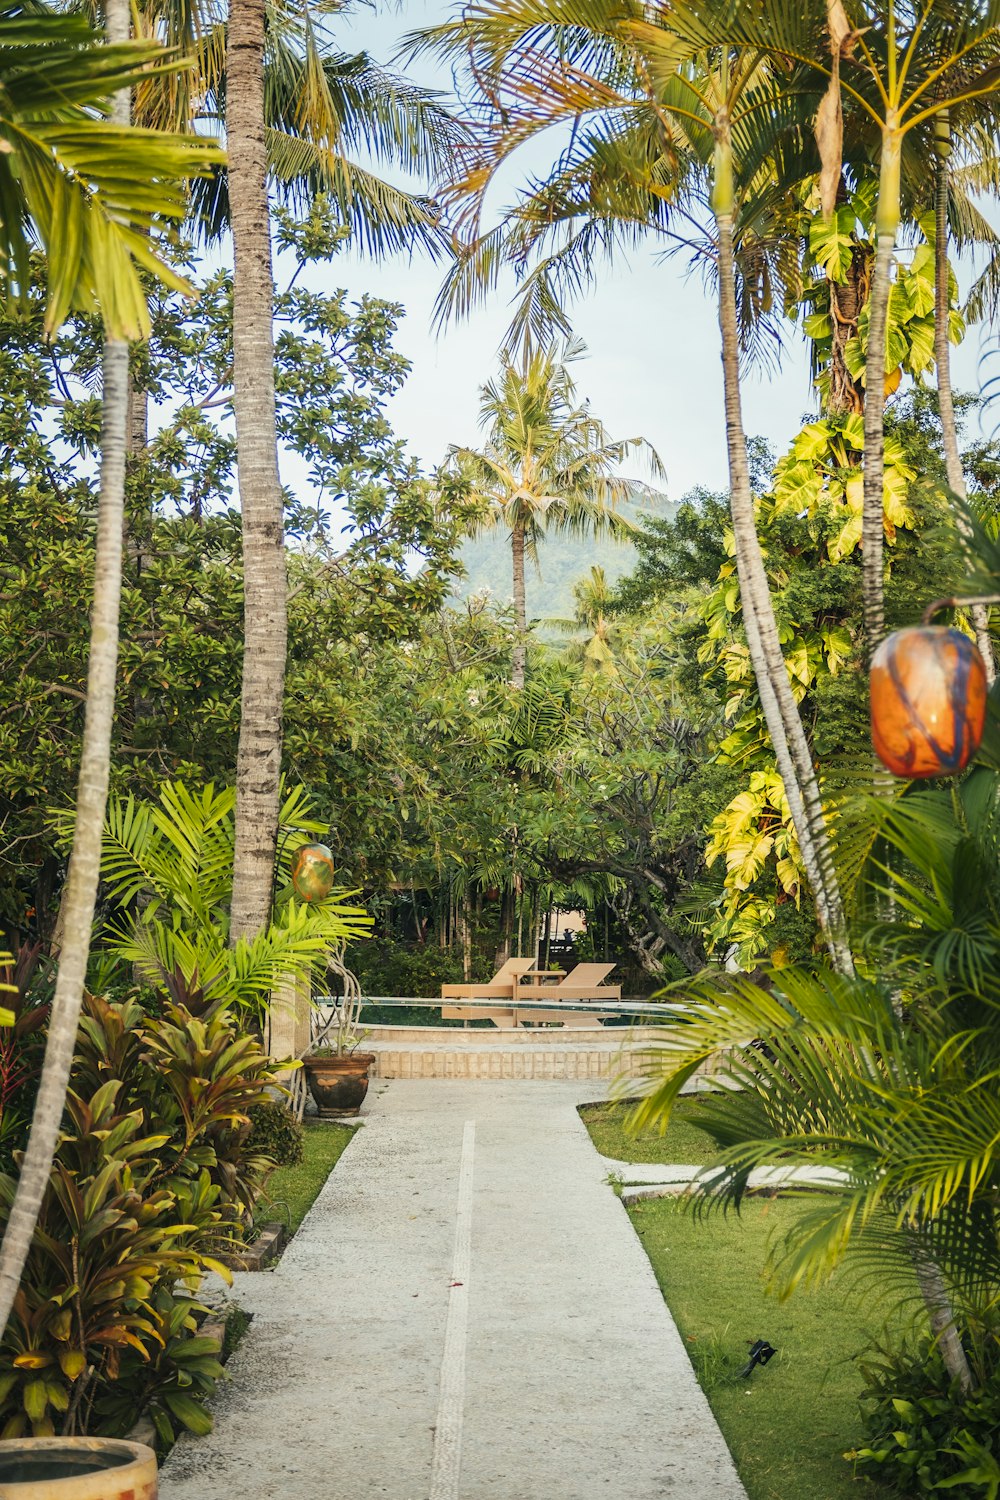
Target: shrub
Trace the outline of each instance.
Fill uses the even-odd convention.
[[[442,984],[462,981],[463,969],[461,955],[432,944],[410,943],[380,936],[377,941],[359,946],[352,951],[350,965],[357,977],[364,993],[399,996],[439,997]]]
[[[169,1443],[178,1425],[204,1433],[211,1421],[201,1402],[221,1373],[215,1347],[196,1334],[201,1308],[191,1297],[204,1270],[226,1271],[213,1256],[238,1237],[273,1160],[266,1150],[250,1145],[251,1110],[264,1104],[276,1066],[224,1011],[198,1021],[179,1005],[150,1016],[133,996],[117,1004],[87,996],[59,1145],[14,1310],[0,1347],[0,1436],[125,1432],[144,1411],[150,1412],[162,1440]],[[14,1178],[0,1175],[0,1222],[14,1197]]]
[[[269,1158],[275,1166],[295,1166],[302,1162],[304,1154],[304,1132],[302,1126],[282,1103],[276,1100],[266,1100],[248,1110],[251,1126],[245,1145],[246,1151]]]
[[[892,1351],[880,1349],[860,1366],[867,1382],[862,1397],[863,1426],[868,1444],[845,1455],[859,1470],[905,1496],[921,1496],[944,1491],[966,1500],[995,1500],[1000,1488],[1000,1368],[993,1357],[978,1388],[966,1396],[950,1381],[941,1355],[930,1339],[923,1339],[914,1348]]]

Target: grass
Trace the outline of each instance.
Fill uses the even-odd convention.
[[[295,1233],[341,1155],[359,1127],[351,1127],[325,1122],[306,1125],[304,1136],[304,1159],[299,1165],[278,1168],[271,1174],[255,1215],[256,1223],[279,1221],[287,1223],[290,1233]]]
[[[628,1100],[615,1103],[598,1103],[581,1106],[580,1112],[598,1152],[615,1160],[638,1163],[701,1165],[713,1159],[715,1152],[714,1144],[705,1133],[690,1122],[693,1105],[680,1100],[673,1113],[666,1133],[647,1129],[634,1136],[625,1129],[625,1122],[635,1102]]]
[[[866,1479],[855,1479],[851,1465],[840,1456],[861,1440],[857,1400],[862,1383],[855,1360],[871,1339],[904,1315],[893,1315],[893,1302],[869,1294],[863,1306],[834,1282],[816,1291],[800,1292],[782,1304],[765,1294],[761,1276],[771,1234],[782,1235],[804,1206],[794,1198],[755,1198],[747,1201],[740,1217],[697,1219],[674,1199],[645,1200],[629,1211],[751,1500],[876,1500],[889,1492]],[[779,1353],[748,1379],[738,1378],[750,1344],[760,1337],[770,1342]]]

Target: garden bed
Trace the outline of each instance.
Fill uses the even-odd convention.
[[[283,1223],[290,1237],[296,1232],[357,1128],[328,1122],[307,1122],[305,1127],[303,1161],[297,1165],[278,1168],[270,1176],[259,1205],[255,1223],[261,1226],[272,1221]]]

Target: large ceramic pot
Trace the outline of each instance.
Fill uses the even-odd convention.
[[[88,1437],[68,1438],[12,1438],[0,1443],[0,1500],[157,1500],[157,1462],[153,1450],[144,1444],[120,1440]]]
[[[357,1115],[368,1089],[370,1069],[375,1060],[374,1054],[356,1052],[342,1056],[320,1057],[304,1057],[303,1062],[309,1088],[321,1119]]]

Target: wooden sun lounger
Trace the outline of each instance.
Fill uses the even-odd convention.
[[[520,974],[506,981],[506,993],[510,1000],[509,1005],[489,1009],[454,1006],[442,1006],[442,1018],[466,1020],[476,1016],[491,1020],[500,1029],[515,1029],[522,1023],[559,1024],[571,1028],[590,1028],[598,1025],[607,1013],[563,1009],[518,1011],[517,1000],[568,1002],[578,1003],[604,999],[618,1001],[621,996],[621,987],[604,985],[600,982],[616,967],[613,963],[581,963],[570,973],[561,977],[535,970],[530,960],[513,960],[509,962],[529,965]],[[461,992],[464,999],[499,997],[497,986],[503,971],[482,986],[443,986],[442,998]]]
[[[509,958],[490,980],[477,983],[447,984],[441,987],[441,999],[458,998],[481,1000],[495,999],[499,1002],[497,1010],[457,1005],[442,1006],[442,1018],[466,1020],[477,1018],[492,1020],[498,1028],[510,1028],[516,1024],[511,1005],[519,980],[535,967],[534,958]]]
[[[517,997],[534,1001],[581,1002],[607,1000],[620,1001],[622,988],[601,983],[616,966],[612,963],[581,963],[555,983],[530,975],[518,985]],[[529,1012],[531,1021],[547,1022],[560,1022],[567,1027],[593,1027],[610,1013],[569,1011],[550,1010]]]
[[[512,997],[515,986],[521,978],[534,968],[535,959],[523,958],[509,958],[491,979],[478,983],[444,984],[441,989],[441,998],[466,998],[473,999],[498,997],[507,998]]]

